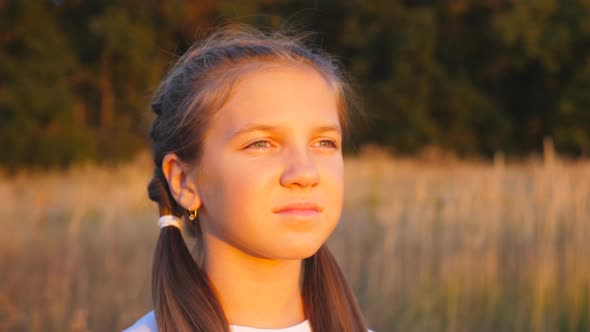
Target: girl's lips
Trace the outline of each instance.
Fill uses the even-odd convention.
[[[284,209],[286,210],[281,210],[275,213],[282,215],[293,216],[312,216],[316,215],[320,213],[317,209]]]
[[[309,214],[313,212],[318,213],[323,210],[315,203],[311,201],[307,201],[305,202],[296,202],[285,205],[279,208],[272,211],[276,213],[301,214]]]

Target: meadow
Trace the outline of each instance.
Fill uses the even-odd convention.
[[[566,160],[550,152],[540,157],[506,163],[500,154],[494,161],[462,161],[441,158],[403,159],[375,151],[345,159],[345,203],[341,221],[328,243],[340,263],[357,295],[370,327],[377,332],[476,331],[502,331],[575,332],[590,331],[590,160]],[[20,171],[16,174],[0,173],[0,331],[116,331],[126,327],[150,309],[150,278],[151,258],[158,232],[156,206],[147,198],[146,189],[152,170],[149,155],[142,154],[130,163],[109,166],[83,165],[59,172]]]

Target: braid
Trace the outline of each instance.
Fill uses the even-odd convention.
[[[173,199],[166,181],[166,179],[161,168],[159,167],[155,167],[153,176],[151,180],[148,185],[148,195],[150,199],[158,204],[160,215],[165,215],[170,214],[182,217],[184,209]]]
[[[353,293],[344,275],[327,246],[324,243],[314,255],[306,259],[304,265],[303,292],[304,308],[314,331],[366,332],[367,328]]]
[[[179,229],[175,227],[164,227],[160,232],[153,258],[152,279],[152,299],[156,313],[156,320],[160,332],[177,331],[198,331],[202,332],[211,331],[229,331],[229,325],[219,302],[213,285],[194,259],[188,249]],[[183,209],[172,197],[166,181],[160,168],[156,167],[153,177],[148,186],[149,198],[158,203],[161,215],[168,214],[181,215]]]

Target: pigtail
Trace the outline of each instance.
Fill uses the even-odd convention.
[[[157,324],[160,332],[181,331],[229,331],[229,325],[215,293],[214,287],[206,275],[201,269],[191,255],[187,247],[179,229],[175,227],[164,227],[160,232],[153,258],[152,277],[152,297]],[[171,213],[181,216],[178,212],[183,209],[171,198],[167,182],[156,168],[156,173],[148,187],[149,197],[158,203],[161,215]]]
[[[347,282],[345,277],[327,246],[324,243],[314,255],[306,259],[304,264],[303,297],[306,317],[310,320],[313,331],[367,332],[367,328],[353,293]]]

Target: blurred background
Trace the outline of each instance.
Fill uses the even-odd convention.
[[[196,40],[228,20],[268,29],[286,27],[315,32],[315,44],[336,56],[354,79],[368,118],[356,130],[345,151],[346,190],[343,217],[329,243],[356,293],[370,328],[376,331],[590,331],[590,61],[590,0],[449,0],[331,1],[325,0],[165,1],[0,0],[0,331],[111,331],[125,328],[151,309],[150,288],[151,259],[157,235],[157,210],[145,192],[152,170],[147,133],[153,115],[148,108],[150,97],[166,69]]]

